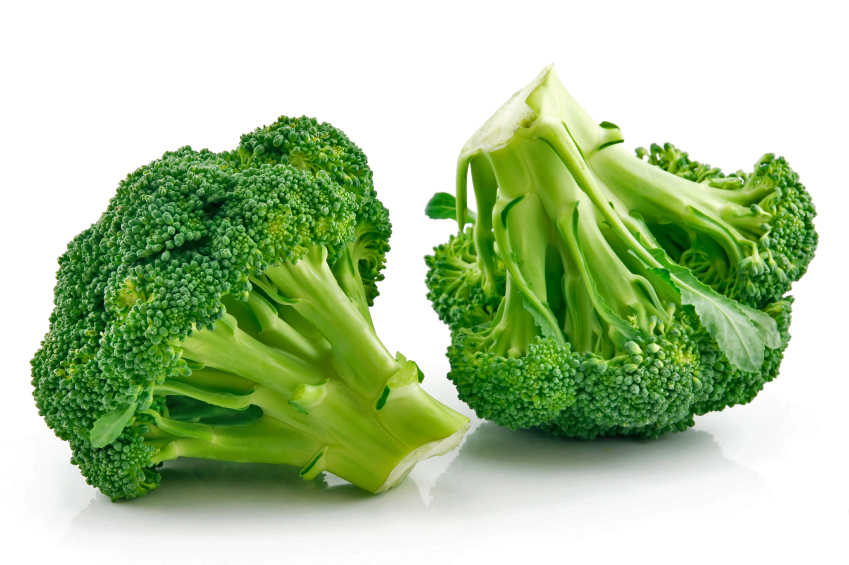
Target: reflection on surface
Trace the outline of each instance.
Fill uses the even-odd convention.
[[[99,491],[88,505],[71,522],[65,541],[75,546],[90,535],[99,539],[106,534],[117,543],[122,536],[161,534],[170,528],[188,534],[207,524],[234,521],[244,528],[255,528],[259,531],[273,527],[284,527],[287,522],[319,519],[329,513],[358,520],[377,509],[389,508],[393,511],[415,511],[423,506],[421,497],[414,481],[409,478],[390,492],[391,496],[374,496],[336,477],[319,475],[314,481],[304,481],[298,474],[299,468],[278,465],[246,464],[190,459],[186,458],[170,462],[160,469],[162,485],[144,497],[113,503]]]
[[[536,432],[515,432],[478,420],[457,452],[421,463],[399,487],[376,497],[329,475],[308,483],[299,478],[297,468],[269,465],[245,465],[186,459],[174,461],[162,470],[162,486],[141,499],[114,504],[99,493],[72,521],[63,543],[79,547],[96,545],[100,551],[120,553],[129,541],[155,536],[177,555],[191,555],[192,544],[203,538],[221,549],[221,560],[232,559],[245,544],[279,546],[308,553],[316,539],[303,536],[303,531],[333,530],[335,543],[366,549],[369,543],[402,544],[421,528],[438,533],[439,544],[461,543],[465,534],[456,521],[502,532],[509,521],[508,533],[521,545],[526,537],[549,529],[561,532],[579,528],[587,536],[592,528],[604,530],[611,521],[626,521],[634,532],[665,521],[683,526],[696,517],[719,513],[731,517],[736,509],[760,504],[766,492],[765,480],[758,474],[725,458],[711,434],[695,429],[651,441],[618,438],[583,441],[555,438]],[[209,541],[207,531],[223,531],[234,534]]]
[[[460,453],[430,491],[433,498],[432,507],[456,513],[476,513],[480,510],[465,504],[471,499],[488,499],[501,510],[519,512],[536,509],[541,505],[557,506],[570,514],[580,509],[578,521],[584,524],[595,515],[599,518],[613,509],[618,513],[679,511],[684,508],[718,504],[741,505],[748,496],[762,496],[766,482],[759,474],[725,458],[720,447],[707,432],[693,429],[654,440],[642,440],[626,438],[604,438],[588,441],[552,437],[537,431],[512,431],[484,421],[467,438]]]

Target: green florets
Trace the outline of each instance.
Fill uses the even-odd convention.
[[[239,149],[227,156],[237,167],[256,167],[261,164],[282,164],[318,177],[322,175],[354,196],[357,205],[356,228],[357,241],[353,252],[357,261],[369,306],[378,295],[377,283],[382,280],[386,254],[390,248],[391,225],[387,208],[377,199],[373,183],[373,176],[365,154],[342,132],[328,124],[318,123],[315,119],[304,117],[296,118],[280,117],[277,121],[242,136]]]
[[[574,403],[577,391],[575,374],[582,361],[580,355],[573,353],[568,345],[562,347],[548,339],[538,338],[528,346],[528,353],[520,358],[501,357],[481,347],[486,338],[479,333],[461,329],[453,333],[452,343],[448,350],[451,369],[448,376],[457,387],[459,397],[473,409],[478,416],[513,429],[528,428],[548,422],[563,410]]]
[[[502,357],[489,351],[488,330],[459,329],[453,332],[448,354],[452,369],[448,376],[457,386],[459,397],[481,417],[513,429],[539,426],[550,434],[590,439],[599,435],[637,435],[641,437],[653,437],[692,426],[697,403],[707,398],[712,383],[704,378],[700,357],[700,330],[697,317],[689,313],[678,317],[677,322],[663,334],[658,332],[647,338],[627,343],[622,354],[610,359],[591,353],[580,354],[573,351],[570,344],[558,345],[551,339],[538,337],[528,347],[528,353],[518,358]]]
[[[728,224],[722,229],[732,230],[742,239],[748,238],[756,252],[747,251],[736,265],[717,241],[702,233],[675,231],[658,226],[655,234],[664,249],[681,264],[687,267],[704,282],[729,297],[756,308],[762,308],[771,302],[778,300],[790,290],[791,284],[804,274],[815,253],[818,237],[813,224],[816,212],[810,196],[784,158],[766,154],[755,165],[753,173],[736,172],[726,177],[718,168],[690,160],[688,154],[667,143],[662,147],[653,143],[649,151],[639,147],[636,154],[651,164],[683,178],[712,187],[715,198],[751,207],[751,215],[726,218]],[[727,233],[723,232],[720,237],[728,246]]]
[[[543,429],[552,434],[589,439],[602,435],[634,435],[645,438],[655,438],[668,432],[682,431],[693,424],[694,405],[710,391],[710,384],[702,378],[697,340],[692,337],[699,331],[698,319],[691,313],[678,317],[675,325],[664,333],[626,344],[626,354],[607,360],[587,354],[579,367],[575,379],[578,385],[576,402],[550,421],[543,424]]]
[[[101,334],[107,326],[107,319],[104,312],[103,295],[110,273],[118,265],[117,247],[108,245],[104,238],[105,233],[113,235],[117,232],[112,216],[106,213],[99,222],[74,238],[60,259],[55,292],[55,308],[50,318],[51,329],[32,361],[32,381],[36,389],[36,403],[40,413],[60,439],[70,440],[85,432],[99,415],[91,410],[99,410],[106,392],[98,377],[99,371],[97,356]]]
[[[746,300],[751,304],[761,308],[774,301],[781,299],[790,289],[791,283],[801,278],[807,271],[809,263],[813,259],[818,241],[818,236],[813,223],[816,212],[810,196],[805,188],[799,181],[799,176],[790,168],[785,159],[768,154],[757,163],[754,173],[744,178],[743,190],[755,190],[772,189],[773,191],[760,202],[760,207],[772,217],[768,233],[759,240],[758,250],[761,258],[766,264],[757,268],[750,267],[745,287],[745,297],[741,296],[741,301]],[[744,273],[744,265],[737,269]]]
[[[257,168],[244,170],[238,177],[237,182],[221,209],[221,219],[215,235],[216,247],[212,254],[221,261],[246,266],[249,272],[263,271],[270,265],[280,261],[297,262],[306,254],[309,246],[320,245],[327,248],[330,255],[339,255],[354,238],[355,217],[357,208],[354,197],[320,171],[313,179],[306,173],[288,166],[278,165],[262,165]]]
[[[499,295],[488,296],[483,288],[484,276],[478,265],[471,228],[456,236],[452,235],[447,243],[434,247],[434,255],[424,257],[428,268],[426,283],[428,290],[428,297],[440,319],[453,330],[473,327],[492,321],[501,300]],[[506,276],[503,263],[496,266],[496,286],[503,292]]]
[[[88,484],[96,487],[113,500],[139,497],[158,487],[161,477],[150,460],[158,449],[145,443],[143,436],[148,430],[143,417],[139,417],[133,425],[127,427],[112,444],[100,449],[93,448],[88,440],[72,439],[70,443],[73,453],[71,462],[79,467]]]

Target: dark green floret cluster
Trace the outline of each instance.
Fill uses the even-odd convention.
[[[776,377],[788,342],[792,299],[785,293],[806,271],[817,246],[812,199],[784,158],[766,154],[755,165],[754,172],[725,175],[718,169],[694,161],[670,144],[637,150],[636,158],[623,149],[621,130],[611,122],[594,122],[561,85],[550,67],[493,115],[466,144],[459,158],[456,197],[440,192],[426,209],[432,218],[456,217],[462,230],[426,258],[428,298],[453,335],[448,355],[459,396],[483,418],[511,428],[539,428],[555,435],[583,438],[610,435],[631,435],[650,438],[692,427],[696,415],[750,402],[767,383]],[[469,169],[473,180],[477,214],[467,211],[466,186]]]
[[[478,266],[474,244],[468,234],[462,234],[458,236],[451,236],[448,242],[434,248],[434,255],[425,257],[429,268],[427,276],[428,296],[440,319],[448,325],[452,330],[464,327],[473,327],[492,320],[500,302],[499,292],[487,293],[484,289],[484,273]],[[495,285],[503,292],[505,279],[503,263],[495,272]]]
[[[368,309],[377,293],[391,229],[386,210],[377,199],[366,157],[341,131],[309,118],[283,119],[243,136],[238,149],[223,154],[184,147],[132,172],[120,185],[101,218],[72,241],[60,261],[49,331],[31,364],[37,407],[57,436],[71,443],[73,459],[89,482],[114,499],[138,497],[159,485],[161,463],[183,456],[232,461],[298,465],[307,480],[326,470],[375,493],[397,484],[417,461],[455,447],[469,423],[420,389],[421,372],[400,354],[391,356],[375,334]]]
[[[385,256],[390,248],[388,243],[391,233],[388,211],[376,196],[372,178],[372,172],[363,153],[340,131],[328,124],[307,120],[300,118],[281,117],[277,122],[242,136],[241,144],[235,155],[245,164],[288,164],[299,170],[315,173],[323,172],[355,198],[357,204],[356,225],[356,240],[351,245],[351,253],[358,266],[368,305],[372,307],[374,298],[378,296],[377,282],[383,280],[382,270],[385,266]]]

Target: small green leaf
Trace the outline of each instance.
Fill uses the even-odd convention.
[[[766,313],[738,303],[738,307],[742,310],[758,330],[768,349],[777,349],[784,345],[778,330],[776,321]]]
[[[615,140],[607,142],[604,143],[599,146],[599,151],[604,149],[610,146],[625,142],[624,141],[624,139],[618,139],[620,140]]]
[[[523,298],[523,303],[525,310],[531,314],[544,337],[555,338],[561,335],[559,328],[551,324],[549,316],[550,315],[550,308],[548,314],[537,307],[530,301],[526,298]],[[548,304],[544,302],[541,303],[544,308],[548,308]]]
[[[390,394],[391,390],[388,386],[385,386],[380,396],[377,400],[375,406],[375,410],[381,410],[385,405],[387,401]]]
[[[425,214],[432,219],[456,219],[456,199],[454,195],[443,192],[437,192],[430,200],[427,204],[425,210]],[[476,218],[476,214],[473,211],[466,209],[466,216],[467,222],[473,224]]]
[[[661,249],[647,249],[653,258],[664,268],[652,270],[658,274],[665,268],[671,275],[671,279],[680,293],[682,303],[693,306],[702,323],[731,363],[745,372],[757,372],[763,363],[765,342],[759,330],[737,302],[719,294],[710,287],[702,283],[692,274],[690,270],[675,263]]]
[[[131,404],[123,404],[102,416],[95,421],[90,432],[90,440],[93,448],[102,448],[114,442],[135,414],[137,403]]]
[[[506,229],[507,225],[506,223],[508,214],[511,209],[525,198],[525,195],[523,195],[513,200],[506,205],[501,212],[501,218],[502,224]]]
[[[602,128],[607,129],[620,129],[618,126],[612,123],[607,121],[603,121],[598,125]]]
[[[432,219],[452,219],[456,218],[456,199],[454,195],[444,192],[437,192],[428,202],[425,209],[425,214]]]

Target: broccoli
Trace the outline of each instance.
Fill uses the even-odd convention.
[[[756,163],[754,173],[730,175],[695,161],[670,144],[637,150],[637,158],[623,148],[621,129],[609,122],[595,123],[565,90],[550,66],[494,114],[464,146],[458,161],[456,197],[439,192],[425,211],[432,218],[456,217],[461,231],[426,258],[428,295],[438,316],[451,327],[450,374],[460,396],[481,417],[514,429],[538,427],[552,434],[589,439],[601,435],[633,435],[650,439],[694,425],[694,416],[748,402],[777,375],[787,341],[793,299],[785,293],[805,273],[816,249],[815,211],[809,195],[785,160],[766,154]],[[466,208],[467,171],[471,170],[478,215],[471,218]]]
[[[141,496],[160,485],[159,465],[179,457],[298,465],[305,480],[327,470],[373,493],[397,485],[417,462],[455,448],[470,422],[421,390],[422,372],[400,353],[392,357],[376,335],[368,309],[377,293],[391,229],[387,212],[376,196],[366,156],[340,130],[309,118],[283,118],[244,136],[237,150],[221,153],[180,148],[128,175],[98,221],[75,238],[60,259],[50,329],[31,363],[36,405],[49,426],[73,448],[72,460],[90,483],[115,500]]]

